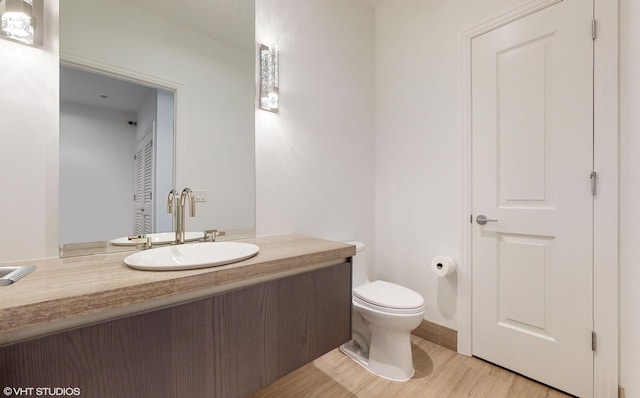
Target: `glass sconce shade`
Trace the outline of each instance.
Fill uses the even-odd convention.
[[[34,44],[35,40],[36,19],[33,12],[34,8],[33,0],[0,0],[0,37],[3,37],[29,44]],[[42,0],[35,0],[39,2],[39,9],[42,9]]]
[[[259,105],[261,109],[273,112],[278,112],[279,104],[279,56],[277,48],[273,46],[260,45],[260,94]]]
[[[5,12],[0,18],[1,24],[1,28],[7,37],[24,42],[32,44],[34,40],[34,28],[31,22],[32,18],[29,16],[21,12]]]

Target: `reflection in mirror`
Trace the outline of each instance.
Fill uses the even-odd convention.
[[[222,230],[227,240],[254,236],[255,227],[255,152],[254,148],[255,82],[254,0],[180,0],[133,0],[121,1],[85,0],[60,1],[60,60],[75,73],[93,71],[174,92],[174,113],[158,111],[158,116],[172,115],[174,130],[172,156],[174,168],[156,159],[150,200],[135,207],[133,200],[135,182],[130,173],[134,160],[129,152],[128,166],[97,166],[97,159],[105,155],[107,144],[115,146],[115,138],[103,144],[94,157],[91,170],[72,169],[71,173],[65,172],[66,165],[61,163],[59,242],[69,246],[73,242],[103,242],[92,251],[105,251],[104,243],[134,232],[136,215],[145,226],[144,214],[152,213],[147,222],[151,231],[164,232],[172,229],[166,210],[167,195],[171,187],[180,190],[188,186],[198,193],[196,218],[187,217],[186,231]],[[71,162],[69,156],[88,156],[89,150],[68,151],[66,125],[75,119],[67,117],[84,104],[70,107],[62,103],[60,162]],[[136,142],[155,130],[130,108],[117,127],[131,133],[135,130]],[[99,128],[79,127],[75,134],[86,140],[98,141]],[[84,179],[75,180],[72,170],[85,172]],[[167,178],[167,187],[159,188],[159,177]],[[169,170],[164,172],[158,169],[162,164]],[[85,254],[80,252],[70,254],[66,249],[63,255]],[[87,221],[83,226],[74,222]],[[128,125],[129,120],[139,125]],[[110,252],[115,246],[107,245]],[[63,68],[63,75],[70,70]]]
[[[60,130],[59,153],[60,159],[59,244],[93,241],[107,241],[119,236],[157,232],[172,231],[172,218],[162,200],[173,186],[174,112],[174,93],[62,65],[60,78]]]

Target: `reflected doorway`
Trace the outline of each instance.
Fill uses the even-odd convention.
[[[147,86],[68,66],[60,65],[60,139],[59,244],[105,241],[132,234],[171,231],[173,227],[173,217],[166,212],[166,193],[173,189],[174,164],[174,92]],[[141,146],[143,155],[138,153]]]

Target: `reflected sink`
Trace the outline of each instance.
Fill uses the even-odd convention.
[[[132,268],[151,271],[182,270],[212,267],[233,263],[244,260],[254,256],[258,253],[259,247],[253,244],[238,242],[205,242],[161,247],[142,251],[132,254],[124,259],[125,264]]]
[[[167,244],[175,242],[175,232],[164,232],[160,233],[153,233],[144,235],[147,237],[151,237],[151,241],[152,245]],[[110,241],[111,244],[119,246],[136,246],[136,243],[131,242],[126,236],[120,238],[114,239]],[[203,232],[185,232],[185,241],[196,241],[204,238]]]

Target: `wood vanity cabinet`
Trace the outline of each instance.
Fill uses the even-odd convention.
[[[67,388],[67,396],[74,396],[72,389],[82,397],[128,398],[163,397],[245,397],[310,361],[337,347],[350,339],[351,311],[351,266],[349,262],[240,288],[182,304],[116,319],[0,347],[0,388]]]

